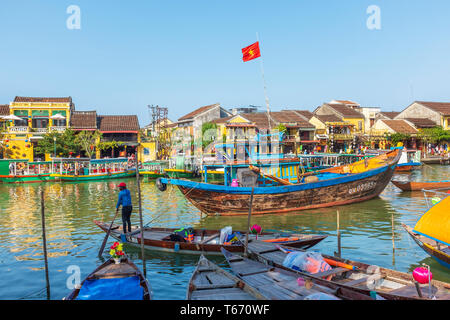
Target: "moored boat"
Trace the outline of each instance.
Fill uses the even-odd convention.
[[[422,182],[404,181],[392,180],[392,183],[397,187],[404,191],[420,191],[424,189],[437,189],[450,188],[450,181],[434,181]]]
[[[333,268],[325,272],[315,273],[309,273],[285,267],[283,263],[290,252],[306,252],[298,249],[288,249],[287,247],[277,246],[262,242],[254,241],[249,244],[248,250],[251,254],[251,257],[259,261],[288,270],[294,271],[306,278],[315,280],[322,285],[334,288],[343,288],[367,295],[375,293],[385,299],[392,300],[404,300],[431,299],[446,300],[450,299],[450,284],[435,280],[431,280],[431,287],[427,284],[418,285],[410,274],[346,259],[343,259],[322,254],[323,259]],[[416,285],[419,287],[420,293],[418,291]]]
[[[254,183],[253,188],[249,186],[243,187],[232,187],[226,176],[224,185],[211,184],[178,179],[160,178],[158,186],[169,184],[176,185],[189,201],[200,210],[209,215],[247,215],[249,210],[249,197],[254,189],[252,209],[252,215],[287,212],[349,204],[371,199],[379,195],[390,181],[401,153],[400,148],[368,159],[346,165],[318,171],[310,176],[302,176],[299,183],[291,183],[282,185],[262,187]]]
[[[216,265],[201,255],[198,263],[190,279],[187,291],[186,300],[266,300],[266,298],[254,288],[235,276]]]
[[[421,167],[423,165],[420,161],[421,157],[421,151],[415,150],[404,150],[400,158],[396,168],[394,172],[410,172]]]
[[[56,179],[54,180],[63,181],[74,181],[72,182],[103,180],[133,177],[137,174],[135,168],[129,168],[128,159],[126,158],[98,159],[80,158],[58,158],[53,161],[60,164],[60,172],[50,175]]]
[[[307,278],[300,276],[296,272],[278,267],[269,265],[234,254],[222,248],[222,252],[233,271],[238,277],[257,290],[268,299],[275,300],[370,300],[374,300],[371,296],[366,294],[362,294],[353,290],[345,288],[335,288],[320,284],[316,279]]]
[[[141,169],[140,167],[139,174],[141,175],[148,180],[151,179],[155,179],[159,177],[164,177],[165,175],[164,169],[168,168],[169,161],[165,161],[163,160],[159,161],[144,162]]]
[[[107,261],[97,268],[82,281],[78,288],[76,288],[63,300],[151,300],[151,290],[148,282],[134,263],[127,257],[117,265],[112,258]]]
[[[216,230],[194,229],[191,242],[186,242],[172,241],[170,236],[178,229],[172,228],[150,228],[148,227],[144,229],[144,245],[146,249],[193,254],[200,254],[204,253],[213,254],[220,254],[220,249],[223,247],[232,252],[243,252],[244,248],[242,244],[228,244],[220,243],[220,238],[221,230]],[[264,232],[257,236],[259,240],[269,240],[281,244],[286,244],[291,247],[304,248],[308,248],[313,246],[323,240],[327,236],[323,235],[312,235],[294,234],[289,237],[283,237],[273,233]],[[141,232],[139,228],[133,227],[131,233],[123,234],[122,231],[123,227],[116,224],[111,229],[110,235],[117,240],[128,243],[135,246],[140,246],[141,240]],[[97,221],[93,222],[105,232],[108,232],[109,224]],[[249,241],[253,241],[256,237],[250,234]],[[240,232],[244,239],[244,232]]]
[[[402,224],[403,227],[419,246],[421,248],[443,266],[450,268],[450,209],[450,195],[444,194],[445,198],[439,201],[422,216],[413,228],[406,225]]]
[[[50,176],[54,168],[51,161],[42,161],[30,162],[26,159],[2,159],[0,162],[0,181],[4,183],[37,183],[54,180],[54,177]]]

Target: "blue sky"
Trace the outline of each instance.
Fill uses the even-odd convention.
[[[174,120],[198,107],[218,102],[225,108],[250,105],[265,105],[259,60],[243,63],[241,49],[256,41],[256,31],[259,36],[271,109],[292,108],[313,110],[317,106],[334,99],[351,99],[365,106],[378,106],[387,111],[401,110],[415,100],[450,101],[450,18],[450,1],[394,0],[296,1],[160,1],[42,0],[26,1],[1,1],[0,9],[0,104],[12,101],[15,96],[72,96],[78,110],[97,110],[99,114],[138,114],[141,126],[149,122],[148,104],[168,106],[170,119]],[[81,30],[68,30],[66,8],[75,4],[81,9]],[[365,24],[370,15],[365,12],[370,5],[378,5],[381,11],[381,30],[369,30]]]

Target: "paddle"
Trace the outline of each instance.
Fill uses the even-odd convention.
[[[103,253],[105,247],[113,224],[118,214],[119,210],[120,209],[116,209],[116,212],[114,217],[111,223],[103,241],[100,249],[99,252],[98,256],[101,257]]]

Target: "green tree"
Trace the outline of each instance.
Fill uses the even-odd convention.
[[[217,124],[215,123],[207,122],[202,124],[202,148],[203,150],[213,142],[217,136]]]
[[[60,155],[64,157],[68,157],[70,153],[77,154],[80,150],[80,145],[76,141],[76,136],[73,130],[69,128],[62,133],[54,131],[48,133],[43,136],[43,139],[39,140],[37,144],[36,151],[38,153],[45,154],[45,153],[53,155],[56,148],[56,156]]]
[[[447,141],[450,141],[450,131],[448,130],[444,130],[441,126],[437,126],[433,128],[427,128],[420,130],[419,135],[418,133],[418,138],[427,143],[439,143]]]
[[[403,142],[411,138],[411,136],[407,134],[397,133],[393,133],[395,134],[391,134],[388,136],[388,140],[391,141],[392,145],[392,146],[396,146],[398,143],[399,142]]]
[[[102,133],[96,130],[97,131],[91,132],[93,131],[82,131],[78,134],[76,136],[75,142],[78,144],[82,151],[83,150],[86,154],[90,159],[95,154],[95,150],[94,148],[96,144],[98,139],[102,137]]]

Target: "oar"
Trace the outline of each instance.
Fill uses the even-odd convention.
[[[112,221],[106,234],[98,254],[99,257],[102,256],[107,241],[113,224],[116,218],[119,211],[118,209],[117,209],[114,217]]]

